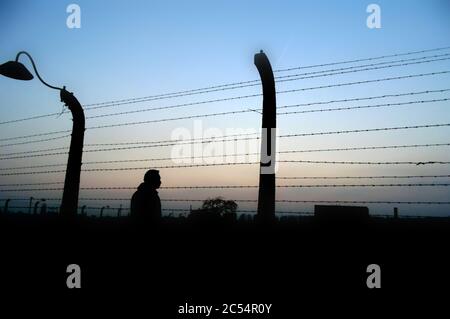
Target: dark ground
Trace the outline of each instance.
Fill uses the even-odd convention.
[[[177,315],[178,306],[186,304],[220,306],[224,303],[273,303],[271,315],[214,316],[214,318],[298,318],[307,310],[320,314],[326,312],[335,314],[361,306],[371,313],[392,306],[402,313],[404,309],[413,309],[419,303],[430,301],[448,311],[448,307],[440,300],[449,300],[450,274],[449,259],[450,219],[393,219],[377,218],[356,222],[341,221],[319,222],[312,217],[305,217],[297,223],[279,223],[271,227],[263,227],[250,223],[235,223],[207,225],[193,224],[177,219],[168,220],[158,229],[134,226],[125,218],[85,218],[73,222],[63,221],[54,216],[45,217],[29,215],[13,214],[0,217],[0,238],[2,245],[0,273],[2,295],[21,300],[29,297],[47,300],[49,307],[55,303],[69,305],[67,309],[81,309],[86,305],[109,310],[125,308],[128,314],[139,312],[142,318],[206,318],[202,316]],[[80,265],[82,288],[69,290],[66,286],[66,266],[73,263]],[[366,267],[373,262],[381,266],[381,289],[368,289],[366,285]]]

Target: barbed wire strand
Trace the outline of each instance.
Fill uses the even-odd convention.
[[[19,186],[28,186],[45,185],[51,185],[64,184],[64,182],[37,182],[33,183],[16,183],[4,184],[0,184],[0,187],[4,187]]]
[[[220,158],[242,157],[251,156],[259,156],[259,152],[255,152],[251,153],[245,153],[223,154],[216,155],[196,156],[170,157],[151,158],[141,159],[105,160],[107,161],[88,161],[81,163],[85,165],[104,164],[126,163],[135,162],[167,161],[190,159],[191,160],[197,159]],[[289,160],[287,161],[279,160],[279,162],[288,162],[311,163],[320,163],[343,164],[370,164],[375,165],[380,164],[412,164],[416,165],[435,164],[447,164],[447,162],[439,162],[435,161],[421,162],[410,161],[404,162],[375,162],[335,161]],[[421,147],[438,146],[450,146],[449,142],[444,144],[435,144],[413,145],[386,146],[376,147],[350,148],[350,150],[361,149],[368,150],[366,149],[389,148]],[[55,167],[66,166],[65,162],[56,164],[49,164],[28,166],[0,168],[0,170],[10,170],[29,169],[49,167]],[[301,153],[311,151],[320,151],[318,150],[290,150],[286,151],[279,151],[278,154],[288,154]],[[329,151],[333,149],[324,149],[321,151]],[[336,149],[340,151],[345,149]]]
[[[410,101],[394,103],[390,103],[370,105],[351,106],[347,107],[330,108],[320,109],[309,110],[293,111],[287,112],[277,113],[277,115],[302,114],[308,113],[327,112],[343,111],[375,108],[402,106],[420,104],[432,103],[448,101],[450,100],[450,98],[442,98],[440,99],[422,100],[414,101]]]
[[[406,92],[394,94],[387,94],[374,96],[362,97],[350,98],[338,99],[323,101],[318,101],[298,104],[286,105],[281,106],[277,106],[277,109],[292,108],[317,105],[323,105],[337,103],[342,103],[358,101],[368,100],[381,99],[393,97],[399,97],[419,95],[427,94],[440,93],[450,91],[450,89],[446,88],[445,89],[441,89],[420,91],[416,91]]]
[[[417,166],[422,165],[445,164],[450,164],[450,161],[383,161],[377,161],[373,162],[367,161],[330,161],[308,160],[278,160],[279,163],[293,163],[316,164],[334,164],[357,165],[415,165]],[[173,169],[192,168],[207,167],[222,166],[245,165],[256,165],[261,163],[259,162],[235,162],[231,163],[218,163],[196,164],[174,165],[152,166],[153,169]],[[149,169],[149,165],[144,167],[132,167],[110,168],[100,168],[82,169],[82,171],[87,172],[119,171],[141,170],[145,170]],[[49,170],[47,171],[17,172],[11,173],[0,173],[0,176],[31,175],[40,174],[62,173],[66,170]]]
[[[157,144],[160,143],[164,143],[168,142],[170,146],[171,145],[179,144],[179,142],[201,141],[204,143],[220,142],[238,140],[256,139],[260,139],[260,137],[242,138],[236,138],[239,137],[259,134],[257,133],[248,133],[244,134],[235,134],[223,136],[227,138],[230,137],[237,137],[234,139],[221,139],[222,137],[197,138],[185,140],[163,140],[159,141],[139,142],[108,143],[106,144],[98,143],[100,144],[88,144],[85,146],[104,145],[110,145],[133,144],[152,144],[146,147],[150,147],[169,146],[164,144]],[[391,127],[383,128],[378,128],[355,130],[348,130],[338,131],[324,132],[304,133],[294,134],[280,135],[279,138],[299,136],[322,135],[367,132],[377,131],[394,130],[408,129],[427,128],[447,126],[450,126],[450,123],[443,124],[418,125],[412,126]],[[30,153],[28,152],[17,152],[15,153],[7,153],[0,156],[1,157],[5,156],[18,154],[23,153]],[[56,148],[54,149],[46,149],[49,150],[57,150],[62,148]],[[93,150],[87,150],[84,152],[89,152]],[[418,103],[422,103],[422,101],[417,101]]]
[[[300,184],[294,185],[276,185],[276,188],[320,188],[359,187],[446,187],[450,186],[450,183],[390,183],[386,184],[316,184],[304,185]],[[259,188],[259,185],[206,185],[204,186],[170,186],[160,187],[160,189],[165,190],[190,189],[240,189]],[[64,189],[62,188],[30,188],[26,189],[0,189],[0,192],[9,192],[50,191],[59,191]],[[118,186],[116,187],[80,187],[80,190],[135,190],[137,187]]]
[[[450,201],[399,201],[377,200],[297,200],[281,199],[277,199],[276,202],[279,203],[320,203],[351,204],[409,204],[414,205],[418,204],[431,205],[433,204],[438,205],[450,205]],[[84,198],[82,197],[78,199],[81,201],[130,201],[130,198]],[[160,202],[202,202],[206,199],[184,199],[162,198]],[[259,201],[256,199],[229,199],[236,202],[249,202],[256,203]],[[4,201],[8,200],[29,201],[29,198],[0,198],[0,201]],[[46,198],[46,201],[61,201],[61,198]]]
[[[351,98],[323,101],[314,102],[298,104],[282,106],[278,106],[277,109],[289,108],[296,107],[318,105],[328,104],[342,102],[347,102],[356,101],[377,99],[381,98],[396,97],[416,95],[424,94],[439,93],[449,91],[450,89],[442,89],[438,90],[430,90],[415,92],[411,92],[395,94],[388,94],[377,96],[365,97]],[[159,110],[168,109],[187,106],[201,104],[211,103],[234,100],[239,99],[250,98],[258,96],[261,96],[261,94],[253,94],[251,95],[247,95],[228,98],[220,99],[208,100],[197,102],[185,103],[172,105],[168,106],[160,107],[149,108],[141,110],[142,112],[147,111]],[[96,116],[99,117],[108,116],[108,114]],[[52,113],[47,115],[50,116],[60,113]],[[22,120],[33,119],[34,117],[29,118],[20,119]],[[134,111],[129,111],[132,113],[140,111],[138,110]],[[123,112],[120,114],[128,114]],[[252,109],[256,109],[253,106]]]
[[[450,143],[437,143],[435,144],[422,144],[402,145],[380,146],[370,146],[360,147],[340,148],[317,149],[301,150],[296,150],[278,151],[279,154],[299,153],[310,152],[318,152],[341,151],[368,150],[385,149],[411,148],[428,147],[446,146],[450,146]],[[171,160],[177,159],[192,159],[221,157],[240,156],[248,156],[259,155],[259,153],[243,153],[231,154],[215,155],[198,157],[192,156],[169,158],[168,157],[162,158],[138,159],[133,159],[110,161],[100,161],[86,162],[84,163],[93,164],[118,163],[127,162],[155,161]],[[418,165],[422,164],[427,162],[409,162]],[[18,167],[16,168],[4,168],[7,169],[22,169],[25,167]],[[64,164],[49,164],[52,166],[54,165],[59,166]],[[104,151],[102,150],[91,150],[94,151]],[[141,148],[144,146],[140,146],[136,148]],[[130,149],[128,146],[125,150],[126,149]]]
[[[187,142],[208,143],[221,142],[228,141],[228,138],[232,138],[229,140],[234,140],[234,137],[239,137],[260,134],[255,132],[256,133],[232,134],[215,137],[184,139],[159,140],[155,141],[145,141],[131,142],[133,141],[114,143],[98,143],[84,144],[85,147],[96,146],[121,145],[140,144],[144,144],[148,147],[155,147],[170,146],[181,143],[181,145],[186,144],[190,144]],[[56,150],[67,149],[67,147],[59,147],[57,148],[53,148],[42,150],[27,151],[8,153],[0,154],[0,160],[6,156],[23,154],[52,151]],[[52,153],[55,154],[67,154],[67,152]],[[84,150],[84,152],[89,152],[93,150]],[[258,139],[260,137],[254,137]]]
[[[405,126],[391,127],[373,128],[363,129],[345,130],[333,131],[317,132],[299,133],[280,135],[279,138],[299,137],[308,136],[326,135],[347,134],[352,133],[375,132],[382,131],[401,130],[416,129],[427,128],[446,127],[450,126],[450,123],[444,123],[440,124],[436,124],[416,125]]]
[[[321,164],[333,164],[356,165],[414,165],[418,166],[420,165],[443,164],[450,164],[450,161],[378,161],[372,162],[374,161],[330,161],[308,160],[278,160],[279,163],[298,163]]]
[[[278,153],[284,154],[293,153],[320,152],[341,151],[369,150],[384,149],[412,148],[431,147],[450,146],[450,143],[430,143],[428,144],[417,144],[378,146],[367,146],[357,147],[337,148],[314,149],[278,151]],[[113,148],[86,150],[84,152],[100,152],[107,151],[126,150],[139,148],[156,147],[153,145],[143,145],[141,146],[137,146]],[[51,153],[32,155],[0,158],[0,160],[5,160],[12,159],[54,155],[67,154],[67,152],[60,152],[56,153]],[[212,156],[207,156],[208,158],[212,157],[231,156],[242,156],[257,155],[260,153],[243,153],[239,154],[228,154]],[[39,152],[40,151],[29,151],[27,152],[21,152],[5,154],[3,155],[8,155]],[[169,158],[154,158],[149,160],[168,160]],[[186,157],[170,158],[171,159],[176,159],[193,158],[191,157]],[[165,146],[170,146],[175,144],[168,144],[164,145],[156,145],[160,147]],[[138,143],[147,144],[147,142],[136,142],[132,143],[131,144]],[[227,140],[216,140],[216,142],[229,141]],[[193,157],[196,158],[205,158],[205,156],[201,157]],[[54,150],[61,149],[59,148],[55,148]],[[259,139],[259,137],[255,137],[255,139]]]
[[[211,86],[195,89],[181,91],[156,95],[153,95],[135,98],[131,98],[97,103],[87,104],[84,106],[88,109],[93,109],[88,107],[94,106],[117,105],[123,103],[136,103],[150,100],[167,98],[171,98],[189,95],[207,93],[214,92],[218,89],[219,90],[234,89],[244,87],[249,84],[261,81],[258,78],[257,80],[253,80],[230,83],[218,85]],[[363,65],[350,67],[352,68],[359,68],[367,66],[407,61],[424,59],[448,55],[449,54],[440,54],[442,55],[428,56],[411,59],[392,61],[388,61],[375,64]],[[333,71],[342,70],[342,68],[335,70],[325,70],[306,73],[301,75],[329,72]],[[425,50],[422,52],[430,52],[435,50],[429,51]],[[275,78],[282,78],[287,76],[281,76]],[[364,59],[360,61],[371,60],[371,59]],[[332,65],[330,64],[325,64],[321,66]],[[400,55],[392,55],[393,57]],[[305,67],[295,68],[300,69]],[[341,62],[336,64],[342,64]]]
[[[301,180],[306,179],[304,180],[317,179],[400,179],[423,178],[450,178],[450,175],[381,175],[377,176],[277,176],[276,179],[287,180]]]
[[[326,88],[347,86],[352,85],[372,83],[395,80],[414,78],[417,77],[430,76],[442,74],[446,74],[450,73],[450,70],[446,70],[444,71],[427,73],[423,73],[403,76],[391,77],[369,80],[342,83],[326,85],[311,87],[294,89],[276,92],[279,94],[298,92],[309,90],[322,89]],[[214,113],[206,115],[197,115],[189,116],[167,119],[163,119],[144,121],[138,121],[121,123],[106,125],[100,125],[86,128],[89,129],[97,129],[124,126],[146,124],[158,122],[164,122],[170,120],[176,120],[189,119],[201,117],[222,115],[227,114],[232,114],[248,112],[255,112],[252,110],[240,110],[242,111],[237,111]],[[62,131],[58,131],[41,133],[5,138],[0,139],[0,141],[13,140],[33,137],[51,135],[70,132],[70,130],[66,130]]]
[[[171,121],[176,120],[190,119],[208,117],[235,114],[253,112],[255,111],[250,109],[248,110],[243,110],[224,112],[206,114],[186,116],[173,118],[158,119],[154,120],[137,121],[111,124],[100,125],[91,127],[88,129],[100,129],[117,127],[134,125],[138,125],[154,123]]]
[[[113,113],[109,113],[92,116],[88,116],[87,119],[100,118],[113,116],[126,115],[159,110],[178,108],[188,106],[227,101],[239,99],[250,98],[261,96],[261,94],[253,94],[249,95],[234,97],[211,100],[202,101],[198,102],[194,102],[179,104],[168,106],[157,107],[147,108],[136,110],[125,111]],[[379,67],[368,68],[360,70],[343,71],[321,75],[310,76],[304,77],[298,77],[280,80],[276,83],[291,81],[294,81],[304,79],[309,79],[319,77],[335,75],[339,75],[377,69],[390,68],[398,66],[402,66],[412,64],[416,64],[429,62],[442,60],[446,60],[450,59],[450,58],[444,58],[446,59],[441,59],[429,61],[423,61],[411,63],[392,65],[385,66]]]
[[[386,61],[374,63],[365,64],[353,66],[336,68],[324,70],[315,71],[302,73],[297,73],[280,76],[275,76],[274,79],[282,79],[300,76],[334,72],[350,70],[358,69],[362,69],[368,67],[383,65],[395,64],[400,63],[414,61],[419,61],[428,59],[432,60],[435,59],[440,60],[437,58],[445,57],[449,57],[450,53],[444,53],[442,54],[424,56],[416,58],[412,58],[396,60]]]
[[[366,150],[388,149],[411,148],[433,147],[450,146],[450,143],[435,143],[431,144],[421,144],[399,145],[377,146],[366,146],[358,147],[338,148],[316,149],[294,150],[278,151],[279,154],[299,153],[318,152],[347,151]],[[259,155],[259,153],[241,153],[237,154],[231,154],[215,155],[198,157],[192,156],[181,157],[167,158],[169,157],[161,158],[155,158],[143,159],[142,161],[150,160],[157,161],[180,159],[186,159],[191,158],[195,159],[200,158],[228,157],[233,156],[248,156]],[[0,160],[5,160],[12,159],[33,157],[40,156],[47,156],[63,154],[67,154],[67,152],[63,152],[59,153],[51,153],[41,154],[26,156],[19,156],[4,158],[0,158]],[[124,147],[122,148],[103,149],[89,150],[92,152],[97,152],[123,150],[127,150],[131,148],[129,147]],[[145,148],[148,146],[143,146],[131,147],[132,148]],[[134,160],[123,160],[123,162],[128,161],[136,161]],[[121,160],[116,162],[122,162]]]
[[[395,103],[390,103],[370,105],[364,105],[345,107],[331,108],[285,112],[280,112],[276,115],[302,114],[306,113],[327,112],[350,110],[374,108],[389,107],[410,105],[417,104],[433,103],[440,102],[449,101],[450,98],[443,98],[439,99],[423,100],[418,100]],[[122,124],[113,124],[95,127],[91,128],[101,128],[136,124],[151,123],[168,121],[192,118],[196,118],[213,116],[234,114],[241,113],[248,113],[255,110],[245,109],[247,110],[242,110],[198,115],[173,118],[161,119]],[[69,137],[71,135],[67,135],[60,137],[19,143],[0,145],[0,146],[9,146],[33,143]],[[165,141],[161,141],[139,142],[135,143],[131,142],[124,142],[121,144],[137,144],[139,143],[144,144],[168,142],[178,142],[175,140],[167,140]],[[84,146],[101,145],[118,145],[121,143],[99,143],[95,144],[87,144]],[[12,155],[16,153],[7,153],[6,155]],[[65,147],[60,147],[58,149],[62,149]],[[22,153],[28,153],[27,151]]]
[[[317,179],[321,180],[334,179],[402,179],[425,178],[450,178],[450,175],[381,175],[379,176],[284,176],[276,177],[276,179],[287,180],[312,180]],[[0,184],[0,187],[29,186],[44,185],[51,185],[64,184],[64,182],[39,182],[35,183],[20,183],[4,184]]]
[[[0,147],[16,146],[18,145],[33,144],[43,142],[51,141],[66,138],[72,136],[69,134],[67,135],[65,135],[51,138],[35,140],[22,142],[16,143],[5,144],[1,144]]]
[[[285,72],[295,70],[312,68],[328,66],[333,65],[346,64],[366,61],[370,61],[394,57],[411,55],[429,52],[441,51],[445,50],[450,49],[448,45],[447,47],[443,47],[424,50],[393,54],[374,57],[364,58],[334,62],[320,64],[301,66],[279,69],[274,70],[274,72]]]
[[[148,109],[144,109],[114,113],[103,114],[89,117],[86,119],[96,118],[100,118],[113,116],[134,114],[138,113],[142,113],[156,110],[162,108],[152,108]],[[165,109],[178,107],[195,104],[210,103],[219,101],[230,100],[238,98],[240,99],[250,97],[260,96],[260,93],[255,95],[241,96],[241,97],[213,100],[191,103],[180,104],[171,106],[161,107]],[[321,110],[313,110],[303,111],[304,113],[309,112],[327,111],[348,110],[360,108],[377,107],[368,105],[370,106],[351,107],[343,108],[332,108]],[[432,102],[446,101],[449,99],[445,98],[446,99],[441,99],[423,100],[425,104],[425,101]],[[379,104],[378,107],[383,106],[404,105],[406,104],[392,103],[387,104]],[[297,107],[301,105],[290,105],[288,106],[283,106],[277,108],[279,109]],[[249,107],[242,110],[237,110],[233,112],[238,112],[240,111],[246,113],[249,111]],[[217,116],[217,115],[236,114],[234,113],[223,113],[211,113]],[[276,113],[278,115],[291,114],[289,113]],[[255,107],[250,109],[254,112]],[[262,110],[256,108],[258,112]],[[414,104],[412,101],[408,104]],[[180,118],[175,118],[176,121]],[[208,117],[208,114],[204,115]],[[166,122],[169,119],[165,119]]]
[[[210,89],[214,89],[226,87],[252,83],[258,82],[261,80],[257,80],[253,80],[230,83],[224,84],[205,87],[201,88],[161,94],[134,98],[130,98],[105,102],[86,104],[84,105],[85,107],[126,102],[130,102],[138,100],[145,100],[151,98],[177,97],[181,95],[181,94],[197,92],[198,91],[209,91]],[[364,59],[360,59],[342,62],[330,63],[292,68],[288,70],[294,70],[310,68],[321,66],[325,66],[343,64],[353,62],[358,62],[374,60],[389,57],[396,57],[406,55],[416,54],[436,51],[440,51],[449,48],[437,48],[439,49],[434,49],[410,52],[403,54],[385,55],[387,56]],[[287,70],[275,70],[275,72],[289,71]],[[329,70],[317,71],[320,72],[327,72],[331,70]],[[421,59],[427,58],[434,57],[432,56],[423,57]],[[392,63],[392,61],[384,62],[385,63]],[[360,66],[353,66],[356,67],[362,67]],[[395,62],[401,62],[401,60]],[[417,60],[421,58],[416,58]]]

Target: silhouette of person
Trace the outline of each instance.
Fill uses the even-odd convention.
[[[42,204],[40,210],[40,214],[43,215],[47,214],[47,207],[45,199],[42,199]]]
[[[140,184],[137,190],[133,195],[131,199],[130,215],[133,220],[139,222],[140,225],[144,224],[157,225],[161,219],[161,202],[157,190],[161,184],[161,179],[158,170],[152,170],[148,170],[144,176],[144,182]]]

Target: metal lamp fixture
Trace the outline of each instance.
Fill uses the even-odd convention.
[[[84,112],[81,105],[73,94],[65,89],[65,87],[58,87],[50,85],[42,79],[30,54],[24,51],[20,51],[16,56],[15,61],[8,61],[0,66],[0,74],[13,79],[22,80],[30,80],[34,77],[23,64],[18,61],[22,54],[27,56],[31,62],[35,73],[39,80],[47,87],[60,91],[60,98],[71,111],[73,118],[73,123],[71,140],[65,179],[64,188],[60,211],[61,215],[68,217],[73,217],[77,215],[81,166],[85,126],[85,119]]]

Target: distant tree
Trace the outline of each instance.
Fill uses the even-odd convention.
[[[204,201],[201,208],[197,210],[192,210],[188,217],[192,221],[209,224],[214,223],[220,223],[222,219],[222,221],[232,222],[236,221],[236,213],[238,206],[234,201],[230,200],[225,200],[220,197],[215,198],[211,198]]]
[[[235,201],[229,200],[225,200],[221,197],[217,197],[217,198],[208,199],[203,202],[202,207],[203,210],[211,212],[218,213],[222,215],[227,214],[235,214],[238,207],[238,206]]]

